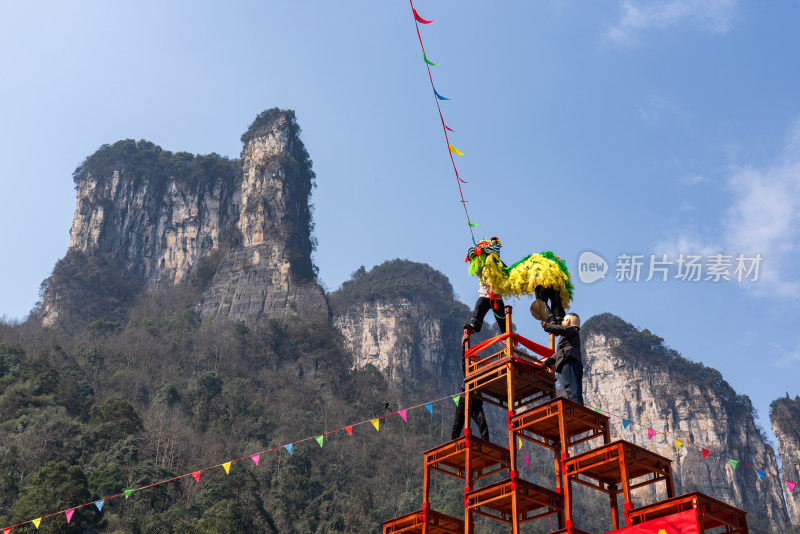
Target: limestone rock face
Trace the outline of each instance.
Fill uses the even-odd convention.
[[[202,281],[203,291],[199,309],[203,317],[240,320],[252,325],[262,319],[301,315],[311,321],[328,320],[328,310],[324,292],[317,282],[312,260],[311,217],[308,202],[314,176],[292,112],[273,109],[259,115],[244,136],[243,160],[167,152],[149,142],[126,140],[102,147],[76,170],[77,203],[70,235],[69,250],[107,258],[140,290],[155,290],[184,283],[204,258],[204,267],[214,269]],[[56,323],[62,308],[59,287],[49,287],[43,296],[40,316],[45,327]]]
[[[728,460],[733,459],[755,466],[769,474],[778,474],[778,467],[774,452],[755,423],[752,406],[747,396],[738,396],[717,371],[688,361],[663,345],[663,341],[646,330],[640,331],[613,315],[605,314],[588,320],[582,330],[584,349],[584,400],[588,404],[620,417],[611,417],[612,439],[625,439],[671,459],[677,494],[699,491],[747,511],[749,525],[762,532],[780,532],[789,525],[782,488],[773,476],[760,481],[755,470],[741,465],[734,471]],[[648,441],[648,428],[674,436],[686,442],[677,450],[673,439],[657,434]],[[704,461],[701,449],[691,444],[707,448],[712,453]],[[624,430],[621,417],[635,423]],[[652,485],[637,491],[652,492]],[[658,498],[666,496],[662,490]]]
[[[448,279],[427,265],[401,260],[392,260],[367,272],[362,269],[354,274],[354,279],[330,296],[334,324],[341,330],[354,360],[354,367],[359,368],[372,364],[381,371],[388,380],[412,387],[421,383],[435,384],[441,391],[454,392],[463,383],[460,348],[461,325],[469,316],[469,308],[455,301]]]
[[[800,484],[800,397],[791,398],[787,397],[778,399],[771,404],[770,416],[772,428],[777,439],[779,456],[781,460],[782,468],[781,477],[786,480]],[[800,485],[790,493],[787,486],[783,483],[785,490],[789,514],[793,525],[800,525]]]

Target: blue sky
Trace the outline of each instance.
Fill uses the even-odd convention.
[[[416,0],[418,12],[435,23],[421,27],[437,90],[451,100],[441,103],[453,144],[466,155],[457,159],[477,236],[500,235],[504,259],[512,262],[533,251],[554,250],[576,271],[579,253],[591,249],[609,261],[610,276],[589,286],[578,281],[573,309],[585,318],[607,310],[659,335],[686,357],[718,368],[738,392],[751,395],[766,428],[768,403],[783,393],[800,394],[798,313],[800,226],[800,74],[798,67],[800,8],[797,3],[724,0],[479,2],[447,0]],[[241,134],[260,111],[275,106],[295,109],[319,180],[313,196],[318,247],[315,257],[324,285],[335,290],[355,269],[399,257],[428,263],[448,276],[461,300],[472,306],[478,288],[461,259],[471,241],[407,0],[334,2],[309,0],[292,2],[128,2],[5,2],[0,9],[0,140],[3,260],[0,264],[0,316],[23,318],[37,300],[38,286],[66,250],[75,201],[71,171],[102,144],[126,138],[147,139],[171,150],[239,156]],[[644,282],[649,254],[762,255],[758,282],[686,282],[674,279]],[[646,269],[639,283],[613,280],[618,255],[643,254]],[[534,340],[542,334],[527,315],[528,300],[517,303],[517,323]]]

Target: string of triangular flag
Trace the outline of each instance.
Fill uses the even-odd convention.
[[[742,461],[728,458],[723,454],[714,452],[707,448],[689,441],[682,440],[665,432],[652,429],[631,420],[604,410],[594,407],[593,408],[596,412],[605,414],[620,419],[625,430],[632,425],[647,429],[648,440],[652,441],[653,437],[659,434],[664,436],[673,440],[676,452],[680,450],[684,445],[700,449],[703,460],[707,459],[711,454],[727,459],[729,464],[734,472],[739,465],[746,466],[754,470],[758,476],[759,480],[763,482],[767,473],[763,470],[757,468]],[[785,483],[790,495],[798,483],[783,478],[779,475],[770,473],[770,475]]]
[[[423,56],[424,63],[428,72],[431,86],[435,97],[435,101],[443,129],[444,136],[447,146],[450,159],[454,170],[462,205],[464,208],[471,236],[474,244],[475,239],[473,228],[478,225],[471,221],[467,207],[467,202],[464,197],[463,190],[461,184],[466,182],[460,177],[453,154],[464,156],[464,154],[450,143],[448,132],[455,132],[445,122],[439,101],[446,101],[450,99],[441,95],[436,89],[432,77],[431,66],[439,65],[428,59],[423,43],[419,26],[420,24],[427,25],[433,22],[433,20],[427,20],[421,17],[416,10],[413,4],[413,0],[409,0],[413,14],[415,26]]]
[[[392,412],[370,419],[358,422],[325,432],[321,434],[304,438],[287,444],[274,447],[263,451],[187,473],[137,488],[126,489],[119,493],[56,512],[44,515],[3,528],[2,534],[10,534],[13,528],[32,523],[38,530],[42,521],[46,519],[64,515],[68,524],[72,521],[75,511],[79,509],[94,506],[98,512],[102,511],[105,504],[109,500],[121,497],[128,499],[137,492],[186,478],[191,477],[198,483],[203,472],[222,467],[227,476],[230,472],[232,464],[249,459],[258,467],[261,455],[283,449],[293,455],[295,445],[313,440],[321,447],[323,447],[326,436],[343,431],[347,432],[348,436],[352,436],[354,426],[355,427],[369,423],[379,432],[381,420],[394,415],[400,416],[404,422],[408,422],[408,412],[418,408],[424,408],[433,415],[433,405],[447,399],[456,400],[461,395],[449,395],[444,397]]]

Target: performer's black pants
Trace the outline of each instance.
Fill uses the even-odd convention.
[[[470,324],[475,332],[480,332],[486,315],[491,309],[494,313],[496,321],[501,333],[505,333],[506,322],[503,299],[497,298],[493,300],[486,297],[479,297],[475,306]]]
[[[573,360],[564,362],[560,371],[560,379],[564,392],[566,398],[579,404],[583,405],[582,386],[583,367],[581,363]]]
[[[470,407],[471,415],[471,419],[477,423],[480,433],[482,439],[489,441],[489,432],[488,427],[483,409],[483,401],[472,398]],[[451,434],[451,440],[455,440],[461,436],[464,425],[464,417],[463,396],[456,408],[454,421]]]
[[[562,304],[559,291],[553,288],[548,288],[541,286],[537,286],[534,291],[535,293],[535,298],[545,301],[548,305],[552,314],[559,325],[566,314]]]

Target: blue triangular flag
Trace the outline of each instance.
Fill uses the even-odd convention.
[[[290,454],[291,456],[293,453],[293,444],[290,443],[290,444],[284,446],[284,447]]]
[[[98,510],[99,511],[101,511],[103,507],[104,501],[105,500],[99,500],[101,501],[97,501],[94,503]]]
[[[449,100],[451,99],[442,96],[435,90],[435,86],[433,89],[436,96],[439,100]]]
[[[622,420],[623,426],[625,429],[630,425],[630,421],[626,419],[623,418]]]
[[[757,469],[756,470],[761,481],[763,481],[765,474],[765,472]]]
[[[433,407],[432,403],[427,403],[426,402],[425,407],[432,415],[433,411]]]

